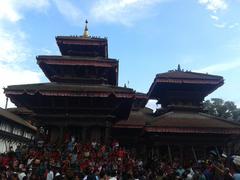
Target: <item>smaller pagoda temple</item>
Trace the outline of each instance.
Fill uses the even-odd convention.
[[[202,157],[206,155],[207,150],[212,149],[219,149],[228,151],[228,143],[234,139],[234,135],[239,136],[240,132],[240,128],[239,124],[212,116],[204,113],[202,103],[205,97],[221,86],[222,86],[224,82],[223,77],[220,76],[184,71],[180,67],[176,70],[165,73],[157,74],[152,84],[148,93],[149,98],[158,100],[158,102],[162,107],[155,112],[155,116],[144,128],[146,139],[153,141],[156,147],[165,145],[165,146],[171,147],[172,151],[179,154],[184,159],[191,154],[193,155],[192,159],[196,158],[197,154]],[[198,149],[198,153],[194,151]]]
[[[224,82],[223,77],[213,75],[184,71],[178,65],[178,69],[169,71],[169,72],[157,74],[151,86],[147,95],[147,99],[155,99],[161,107],[153,113],[150,109],[141,107],[136,109],[130,113],[128,120],[118,122],[114,125],[115,131],[115,137],[119,136],[120,140],[128,146],[132,145],[138,149],[141,149],[142,153],[146,154],[161,156],[168,154],[170,159],[177,157],[183,159],[197,159],[204,158],[209,150],[215,150],[224,151],[230,154],[234,148],[233,146],[238,144],[237,140],[240,134],[240,124],[235,122],[219,118],[206,114],[203,109],[202,103],[205,97],[221,86],[222,86]],[[142,98],[138,97],[138,101],[145,102],[142,94]],[[124,134],[131,134],[130,138]]]
[[[93,139],[108,142],[109,136],[112,125],[119,120],[128,118],[135,95],[135,93],[132,89],[118,86],[118,60],[108,58],[108,42],[106,38],[102,38],[89,36],[88,29],[86,20],[83,36],[57,36],[56,41],[62,56],[47,56],[45,55],[37,56],[37,63],[50,81],[50,83],[19,85],[9,86],[5,89],[5,93],[17,107],[25,107],[32,111],[35,115],[34,119],[37,119],[38,125],[47,128],[50,133],[50,138],[51,142],[61,142],[64,138],[73,136],[83,141]]]

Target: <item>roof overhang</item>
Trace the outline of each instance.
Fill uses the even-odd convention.
[[[101,67],[108,68],[117,67],[118,65],[118,60],[114,59],[103,59],[87,57],[79,57],[61,56],[37,56],[37,62],[40,66],[40,68],[42,64],[55,65],[75,66],[77,65],[82,66],[88,66]]]
[[[58,56],[37,56],[37,62],[40,67],[49,80],[53,82],[80,83],[84,83],[86,80],[86,83],[101,84],[105,84],[118,85],[118,61],[114,59],[104,59],[81,57]],[[83,73],[87,70],[92,70],[90,69],[94,69],[97,71],[90,71],[94,74],[89,75]]]
[[[70,55],[75,56],[82,55],[95,56],[99,56],[107,58],[108,56],[108,42],[106,38],[89,37],[75,36],[57,36],[56,39],[58,46],[63,56],[64,55]]]
[[[15,95],[24,95],[22,94],[32,95],[39,94],[45,96],[61,96],[80,97],[106,97],[113,96],[117,98],[134,98],[136,93],[132,90],[134,89],[119,87],[110,86],[98,85],[100,86],[94,85],[82,85],[72,84],[50,83],[43,83],[41,84],[34,84],[20,85],[8,86],[8,87],[4,89],[4,93],[8,96]]]
[[[90,86],[71,84],[47,83],[37,84],[19,85],[6,87],[4,91],[6,95],[10,98],[13,103],[18,106],[22,106],[26,107],[31,110],[38,115],[41,114],[47,114],[45,115],[53,114],[55,115],[61,113],[69,114],[74,115],[84,115],[91,114],[99,116],[102,115],[112,115],[117,117],[116,119],[120,118],[120,119],[128,117],[135,95],[135,93],[132,89],[119,87],[109,86]]]
[[[188,128],[166,127],[155,127],[151,126],[149,127],[144,127],[144,131],[148,132],[149,133],[183,133],[200,134],[232,134],[236,134],[240,135],[240,128],[234,128],[230,129],[224,128]]]
[[[199,73],[187,72],[171,72],[167,73],[157,74],[149,90],[148,95],[149,99],[157,99],[161,96],[164,91],[177,91],[182,90],[187,92],[191,92],[191,91],[195,93],[202,94],[203,98],[214,91],[219,87],[223,85],[224,81],[223,77]]]
[[[85,38],[87,37],[79,36],[56,36],[57,45],[58,44],[71,44],[88,45],[107,45],[107,38],[91,37],[92,36]]]

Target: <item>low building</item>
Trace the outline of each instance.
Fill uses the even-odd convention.
[[[1,108],[0,109],[0,153],[2,153],[8,151],[11,146],[13,150],[20,144],[26,144],[30,143],[33,139],[35,134],[37,130],[37,128],[33,126],[29,123],[20,117],[8,111]]]

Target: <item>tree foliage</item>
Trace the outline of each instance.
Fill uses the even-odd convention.
[[[208,114],[223,118],[236,121],[240,121],[240,108],[237,108],[237,107],[234,102],[230,101],[225,101],[219,98],[211,98],[213,99],[204,101],[203,105],[204,109]]]

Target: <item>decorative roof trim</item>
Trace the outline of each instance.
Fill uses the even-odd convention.
[[[37,63],[40,65],[46,64],[51,65],[70,65],[74,66],[75,65],[90,66],[103,67],[107,67],[111,68],[112,67],[116,67],[118,65],[118,61],[99,60],[82,60],[84,59],[74,60],[66,59],[62,58],[61,60],[57,59],[48,59],[38,58]]]
[[[178,128],[160,127],[146,127],[143,129],[147,132],[165,133],[201,133],[218,134],[240,134],[240,128],[233,128],[229,129],[223,128]]]
[[[184,78],[186,79],[182,78],[160,78],[154,81],[156,82],[153,83],[179,83],[177,84],[181,83],[198,84],[210,84],[217,85],[222,82],[223,84],[223,81],[210,80],[198,79],[188,79]]]
[[[81,92],[57,91],[54,90],[52,91],[36,90],[34,91],[22,90],[9,90],[4,93],[8,96],[15,95],[21,95],[25,94],[30,95],[35,95],[38,93],[44,96],[63,96],[80,97],[108,97],[112,95],[113,95],[118,98],[132,98],[136,95],[133,93],[109,92]]]

